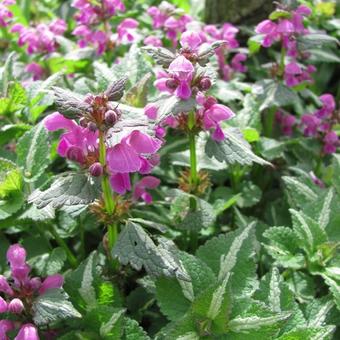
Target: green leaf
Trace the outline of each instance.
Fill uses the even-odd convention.
[[[270,160],[273,160],[282,157],[285,147],[285,143],[274,139],[263,137],[262,136],[259,145],[260,151],[262,156]]]
[[[307,254],[311,255],[316,251],[317,247],[326,242],[327,240],[327,236],[324,230],[319,226],[317,222],[305,215],[301,212],[299,212],[291,208],[290,211],[293,223],[293,231],[300,241],[299,245],[306,250]]]
[[[1,91],[3,97],[7,97],[8,93],[8,89],[10,80],[14,73],[13,72],[13,65],[15,56],[15,52],[11,52],[8,56],[6,60],[5,64],[2,70],[1,79],[1,81],[0,86],[1,84],[0,93]]]
[[[0,146],[9,142],[13,139],[17,139],[25,132],[31,128],[31,126],[29,125],[23,124],[19,123],[21,124],[11,124],[5,125],[0,128]]]
[[[66,173],[57,177],[57,179],[52,183],[51,187],[43,191],[38,189],[31,194],[28,199],[28,203],[33,203],[40,209],[49,205],[56,209],[62,207],[88,204],[94,201],[100,194],[99,185],[94,177],[81,173]]]
[[[19,170],[15,164],[11,161],[4,158],[0,158],[0,197],[2,198],[13,192],[21,190],[22,182],[21,174]]]
[[[8,86],[7,94],[7,98],[0,98],[0,115],[8,115],[17,111],[18,110],[22,109],[26,103],[27,98],[26,97],[26,92],[24,88],[19,83],[15,82],[14,83],[10,83]]]
[[[339,311],[340,309],[340,280],[335,280],[329,276],[323,275],[324,280],[325,278],[325,283],[328,285],[331,292],[334,298],[334,300]]]
[[[59,273],[62,269],[67,258],[66,254],[63,248],[58,247],[53,249],[48,258],[46,262],[45,267],[43,271],[43,276],[47,276],[52,275]]]
[[[34,182],[44,173],[50,162],[49,156],[50,154],[50,150],[49,146],[48,135],[43,123],[39,123],[29,131],[27,132],[19,139],[16,150],[17,154],[17,160],[18,166],[22,169],[24,176],[25,181],[30,182]]]
[[[206,263],[218,277],[218,281],[222,282],[229,274],[233,274],[230,279],[230,283],[233,295],[249,295],[255,290],[257,283],[255,272],[256,270],[256,266],[254,262],[254,224],[252,224],[247,227],[216,237],[208,241],[198,249],[197,256]]]
[[[124,320],[124,334],[122,339],[125,340],[150,340],[150,338],[143,329],[138,323],[137,321],[126,317]]]
[[[279,9],[278,9],[274,11],[269,15],[269,19],[273,21],[282,18],[289,18],[291,17],[291,13],[287,11]]]
[[[295,330],[292,330],[284,334],[277,338],[277,339],[282,340],[293,340],[316,339],[331,340],[332,338],[332,333],[334,332],[335,328],[334,326],[324,326],[326,327],[312,328],[303,328]]]
[[[284,107],[288,105],[293,104],[298,101],[298,97],[296,93],[290,88],[284,85],[280,82],[276,82],[273,80],[266,79],[258,82],[254,85],[254,93],[258,95],[259,99],[263,102],[259,109],[261,111],[267,108],[276,107]]]
[[[316,327],[320,327],[324,325],[326,322],[327,324],[326,319],[333,307],[335,306],[334,301],[327,296],[319,299],[315,299],[309,303],[307,304],[305,313],[307,321],[308,321],[308,327],[312,328]]]
[[[186,193],[179,190],[172,190],[170,194],[175,197],[171,204],[170,210],[172,219],[177,223],[176,225],[179,229],[194,230],[198,231],[199,230],[210,227],[214,223],[216,219],[216,215],[214,209],[211,204],[206,201],[202,199]]]
[[[250,143],[261,140],[260,139],[260,135],[258,131],[256,129],[252,128],[247,128],[242,130],[242,133],[246,141]]]
[[[263,41],[263,35],[255,35],[248,39],[247,43],[249,50],[250,53],[253,54],[257,53],[260,50],[262,41]]]
[[[66,273],[64,287],[65,291],[70,295],[72,303],[80,310],[85,310],[90,311],[101,305],[105,305],[113,307],[120,307],[121,301],[118,291],[109,281],[104,281],[100,270],[98,254],[96,252],[92,252],[85,261],[82,262],[76,270]]]
[[[144,267],[148,273],[150,275],[154,277],[165,275],[165,276],[174,277],[185,280],[190,280],[188,277],[176,255],[174,245],[170,240],[159,238],[159,243],[157,246],[139,224],[128,221],[120,234],[112,252],[113,258],[117,257],[120,262],[124,265],[130,263],[133,268],[140,270]]]
[[[259,317],[259,316],[240,317],[232,320],[228,323],[229,328],[233,331],[239,333],[245,332],[248,333],[253,330],[258,330],[263,327],[276,325],[281,322],[286,320],[290,317],[290,313],[286,312],[270,316]]]
[[[208,156],[216,158],[219,162],[225,162],[228,164],[233,164],[237,163],[243,165],[250,165],[254,162],[263,165],[272,165],[252,152],[250,144],[244,139],[242,133],[237,129],[234,128],[224,129],[225,136],[224,140],[219,142],[209,139],[206,145],[205,149]]]
[[[308,50],[311,48],[316,47],[320,48],[320,47],[329,45],[333,45],[335,46],[339,44],[339,42],[336,38],[326,34],[318,33],[312,33],[304,35],[301,36],[297,39],[298,43],[298,48],[304,50]]]
[[[246,207],[250,207],[256,204],[261,200],[262,192],[260,188],[256,185],[249,181],[246,181],[242,182],[240,187],[241,193],[241,197],[237,200],[237,205],[242,208]]]
[[[167,117],[171,115],[175,116],[180,113],[185,112],[189,112],[195,109],[196,105],[197,105],[195,99],[191,98],[187,99],[189,100],[184,100],[175,96],[169,95],[164,95],[154,103],[158,108],[158,116],[157,121],[160,122],[164,120]]]
[[[182,281],[184,280],[162,277],[156,281],[156,291],[157,301],[163,314],[165,314],[171,321],[179,320],[188,310],[193,299],[210,285],[215,282],[216,278],[212,271],[204,262],[190,254],[183,252],[179,252],[178,256],[186,272],[190,278],[190,281]]]
[[[322,205],[322,208],[319,215],[318,222],[320,228],[325,230],[330,220],[331,208],[330,210],[331,205],[334,195],[334,190],[332,187],[328,192]]]
[[[285,267],[289,267],[298,269],[304,265],[304,258],[301,254],[297,254],[299,249],[299,245],[297,241],[296,236],[292,229],[285,227],[272,227],[265,231],[264,237],[270,240],[269,244],[264,245],[269,254],[281,265]]]
[[[131,88],[129,90],[125,95],[124,97],[124,101],[129,105],[136,107],[144,108],[146,106],[147,102],[147,95],[152,75],[150,73],[145,74],[141,80],[140,80]]]
[[[69,318],[78,318],[82,315],[76,310],[68,299],[68,295],[64,291],[60,289],[50,289],[45,293],[37,298],[34,302],[32,307],[33,313],[33,319],[36,325],[46,325],[52,322],[58,321]]]
[[[310,188],[313,186],[309,186],[300,180],[296,177],[288,176],[283,176],[282,179],[285,185],[285,192],[288,198],[291,207],[303,207],[307,202],[311,202],[316,200],[318,196],[316,192]]]

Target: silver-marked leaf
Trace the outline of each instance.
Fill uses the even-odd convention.
[[[81,173],[67,173],[57,177],[50,187],[44,191],[37,189],[29,196],[28,201],[29,203],[33,203],[39,208],[43,208],[49,205],[56,209],[65,206],[70,206],[90,203],[100,196],[99,184],[97,180],[87,174]]]
[[[157,64],[161,65],[167,68],[170,64],[176,57],[171,51],[165,48],[161,47],[147,46],[145,46],[141,49],[144,51],[153,58]]]
[[[171,241],[159,238],[159,243],[157,246],[141,226],[135,223],[128,221],[120,234],[116,244],[112,251],[113,257],[117,257],[124,266],[130,263],[133,268],[140,271],[143,266],[150,276],[156,277],[164,275],[171,277],[176,277],[180,279],[190,281],[190,279],[185,271],[173,250],[174,245]]]
[[[123,96],[125,88],[126,82],[127,82],[127,78],[124,78],[120,79],[111,83],[108,87],[104,93],[107,97],[109,101],[116,101],[120,100]]]
[[[298,254],[299,246],[296,236],[292,229],[287,227],[273,227],[266,230],[264,234],[265,238],[269,239],[269,242],[264,245],[269,254],[277,261],[277,263],[285,267],[295,268],[297,269],[303,267],[304,263],[304,258],[302,254]]]
[[[83,114],[89,111],[90,105],[83,101],[83,97],[71,91],[67,90],[57,87],[53,87],[55,104],[59,112],[67,118],[72,119],[79,117]]]
[[[284,313],[275,314],[271,316],[267,316],[261,317],[257,316],[241,317],[236,318],[232,320],[228,323],[229,328],[233,331],[238,333],[241,332],[249,333],[248,332],[261,329],[262,327],[271,326],[275,325],[281,322],[285,321],[292,315],[288,312],[282,312]]]
[[[58,321],[69,318],[78,318],[82,315],[76,310],[68,299],[68,295],[61,289],[50,289],[45,293],[37,298],[34,302],[32,307],[33,313],[33,319],[36,325],[46,325],[52,322]]]
[[[305,249],[308,254],[311,255],[316,251],[317,247],[326,242],[327,240],[327,236],[324,230],[319,226],[317,222],[302,213],[292,209],[288,211],[290,211],[293,223],[293,230],[296,235],[300,241],[300,246]]]
[[[233,128],[229,128],[224,130],[225,136],[224,140],[220,141],[220,142],[209,139],[206,145],[205,150],[208,156],[216,158],[219,162],[225,162],[228,164],[233,164],[237,163],[243,165],[250,165],[254,162],[263,165],[270,165],[272,164],[258,156],[252,152],[250,144],[244,139],[242,133],[237,129]]]
[[[175,116],[180,113],[183,112],[187,113],[195,109],[196,105],[197,105],[195,99],[191,98],[184,100],[175,96],[170,96],[167,95],[163,96],[154,103],[158,108],[158,117],[157,121],[160,122],[164,120],[167,117],[171,115]]]
[[[325,229],[326,229],[330,219],[331,210],[330,209],[333,197],[334,197],[334,190],[335,189],[331,188],[328,193],[323,203],[322,208],[319,215],[318,222],[320,228]]]
[[[49,154],[50,150],[47,131],[46,130],[43,123],[39,123],[29,131],[24,134],[19,140],[17,146],[16,153],[17,151],[17,163],[23,171],[24,177],[26,182],[33,182],[37,180],[44,172],[50,162]]]
[[[208,62],[210,57],[214,55],[216,49],[222,46],[223,45],[227,44],[227,41],[221,40],[216,40],[218,41],[214,41],[212,44],[204,46],[199,52],[198,55],[198,62],[201,66],[205,66],[207,62]]]
[[[225,279],[227,275],[232,274],[229,280],[228,286],[230,285],[232,294],[235,296],[246,296],[252,294],[256,289],[258,284],[256,276],[256,266],[254,260],[255,247],[254,243],[255,237],[254,232],[254,224],[250,224],[249,226],[237,230],[214,238],[208,241],[198,249],[197,256],[206,263],[218,277],[218,281],[221,282]]]

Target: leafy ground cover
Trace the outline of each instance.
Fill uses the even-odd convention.
[[[2,64],[0,74],[0,339],[34,340],[39,339],[120,339],[133,340],[156,339],[270,339],[293,340],[339,339],[340,303],[340,166],[339,141],[340,123],[338,75],[340,22],[335,1],[281,1],[270,15],[255,25],[211,24],[204,21],[204,1],[90,0],[57,1],[1,0],[0,5],[0,44]]]

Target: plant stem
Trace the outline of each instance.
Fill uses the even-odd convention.
[[[281,77],[283,77],[284,74],[285,64],[286,49],[282,46],[281,51],[280,61],[279,68],[279,72],[278,72]]]
[[[50,231],[59,246],[63,248],[66,254],[68,261],[73,268],[75,268],[78,266],[78,262],[76,258],[70,249],[65,241],[61,238],[53,225],[50,226]]]
[[[102,185],[103,195],[105,206],[107,213],[111,215],[115,209],[115,203],[113,199],[112,191],[110,185],[108,175],[104,172],[101,184]],[[100,150],[99,158],[100,162],[105,170],[106,164],[106,151],[104,137],[104,133],[100,130],[99,137]],[[108,226],[108,233],[109,249],[112,249],[116,241],[118,232],[117,230],[117,226],[114,222],[114,224]]]
[[[196,151],[195,134],[193,130],[195,126],[195,112],[191,111],[189,114],[188,120],[189,136],[190,160],[190,181],[193,186],[196,186],[198,182],[197,167],[197,156]]]

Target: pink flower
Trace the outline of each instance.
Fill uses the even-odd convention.
[[[296,123],[296,119],[293,115],[287,114],[282,117],[281,124],[282,131],[284,135],[291,136],[293,132],[292,128]]]
[[[325,136],[323,139],[324,145],[323,151],[327,154],[331,154],[336,152],[337,147],[339,144],[339,139],[337,134],[333,131],[329,131]]]
[[[131,186],[130,177],[128,173],[115,173],[117,174],[112,174],[110,177],[110,183],[113,190],[119,194],[121,194],[122,195],[131,190]]]
[[[15,314],[21,314],[23,312],[24,308],[23,302],[19,299],[17,298],[13,298],[8,305],[8,312]]]
[[[48,276],[43,282],[40,287],[39,289],[39,293],[40,295],[44,294],[47,290],[56,288],[60,288],[63,286],[64,280],[63,276],[59,274],[55,274],[55,275]]]
[[[151,36],[146,37],[143,42],[146,45],[148,45],[156,47],[161,47],[163,45],[161,39],[155,36],[151,35]]]
[[[304,132],[305,136],[316,136],[318,128],[321,122],[317,117],[312,114],[304,114],[301,119],[301,122],[304,127]]]
[[[64,116],[57,112],[55,112],[45,118],[44,121],[45,126],[49,131],[53,131],[61,129],[68,131],[61,136],[60,139],[57,150],[60,156],[69,158],[71,160],[76,161],[82,164],[85,162],[85,157],[91,153],[95,153],[98,148],[98,132],[91,132],[88,128],[84,128],[78,125],[73,121],[64,117]]]
[[[320,188],[324,188],[325,186],[325,185],[322,180],[317,177],[312,170],[309,174],[311,178],[314,183],[315,184],[319,186]]]
[[[157,114],[158,108],[155,104],[151,103],[150,103],[146,105],[144,109],[144,113],[149,119],[154,120],[157,118]]]
[[[157,178],[153,176],[146,176],[136,183],[133,195],[133,199],[137,200],[141,198],[149,205],[152,201],[152,196],[145,190],[148,189],[154,189],[160,184],[160,180]]]
[[[247,67],[241,63],[247,60],[247,56],[245,54],[241,53],[237,53],[233,58],[231,62],[231,64],[234,70],[238,72],[244,73],[247,71]]]
[[[19,333],[17,335],[14,340],[39,340],[39,337],[37,328],[32,324],[27,323],[29,324],[24,324],[20,329]]]
[[[32,74],[33,78],[34,81],[39,80],[43,78],[44,70],[38,63],[33,62],[25,66],[25,71]]]
[[[322,119],[327,118],[332,115],[332,114],[335,110],[336,105],[335,102],[334,97],[330,94],[325,94],[319,97],[319,98],[323,105],[322,104],[322,108],[316,111],[316,115],[317,117]]]
[[[10,246],[7,252],[7,259],[11,266],[11,268],[14,267],[19,267],[24,265],[26,260],[26,250],[19,244],[15,244]]]
[[[128,44],[132,43],[137,40],[138,36],[136,29],[139,25],[138,21],[135,20],[131,18],[126,18],[117,26],[118,38],[118,43],[123,44]]]
[[[183,56],[178,56],[169,66],[169,74],[173,77],[174,81],[174,94],[178,97],[185,100],[190,98],[192,93],[190,86],[191,82],[194,72],[194,68],[191,62]]]
[[[13,322],[9,320],[0,320],[0,339],[2,340],[6,340],[8,339],[6,335],[8,331],[14,330],[15,327]]]
[[[5,0],[1,2],[0,3],[0,26],[4,27],[8,26],[13,16],[13,14],[7,7],[7,6],[15,4],[15,0]]]
[[[139,131],[135,130],[132,133],[122,139],[121,142],[112,147],[107,150],[107,163],[109,168],[112,173],[124,173],[135,172],[140,171],[143,165],[144,155],[149,154],[153,154],[159,149],[161,145],[161,141],[155,138],[149,136]]]
[[[7,280],[3,275],[0,275],[0,292],[4,293],[8,295],[12,296],[14,293]]]
[[[202,43],[202,40],[200,35],[198,32],[190,31],[185,31],[181,36],[180,42],[182,47],[186,49],[188,49],[193,52],[196,52]]]
[[[0,314],[2,313],[6,313],[8,308],[7,302],[0,296]]]
[[[255,32],[259,34],[263,34],[264,38],[262,42],[262,46],[265,47],[270,47],[274,42],[278,40],[280,36],[278,32],[278,25],[273,22],[269,20],[264,20],[257,25],[255,29]]]

